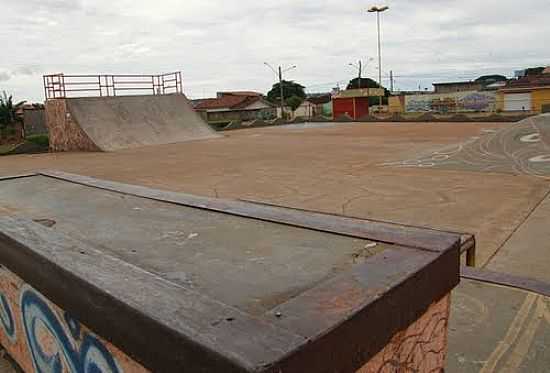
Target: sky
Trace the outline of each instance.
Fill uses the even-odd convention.
[[[284,78],[305,85],[308,92],[325,92],[338,85],[343,86],[358,73],[349,63],[361,60],[368,64],[364,75],[378,79],[376,15],[365,12],[372,3],[355,0],[160,0],[155,1],[123,0],[0,0],[2,19],[0,23],[0,41],[4,48],[0,54],[0,91],[5,90],[19,100],[43,102],[42,74],[61,73],[68,74],[154,74],[182,70],[185,93],[191,98],[210,97],[218,91],[241,90],[268,91],[277,77],[263,63],[284,67],[296,65]],[[550,65],[550,52],[545,39],[550,35],[549,0],[525,0],[521,2],[506,0],[414,0],[382,0],[375,5],[387,5],[391,8],[381,16],[382,36],[383,84],[389,87],[389,72],[394,71],[396,89],[407,90],[432,88],[430,83],[474,79],[480,75],[497,73],[512,77],[515,70],[533,66]]]

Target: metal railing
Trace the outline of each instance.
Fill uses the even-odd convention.
[[[80,97],[106,97],[126,95],[144,94],[161,95],[177,93],[183,93],[182,80],[182,75],[179,70],[178,72],[156,75],[66,75],[62,73],[43,76],[44,90],[46,100],[59,98]]]

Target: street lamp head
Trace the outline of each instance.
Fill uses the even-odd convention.
[[[389,6],[380,6],[382,7],[376,6],[372,6],[369,10],[368,8],[368,12],[372,13],[377,12],[383,12],[389,9]]]

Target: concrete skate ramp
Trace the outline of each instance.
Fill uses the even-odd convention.
[[[192,108],[186,97],[181,94],[172,94],[174,95],[106,97],[78,98],[67,99],[67,109],[76,124],[101,151],[112,151],[149,145],[158,145],[219,137],[208,125]]]

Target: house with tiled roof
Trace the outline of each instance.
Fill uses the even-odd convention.
[[[261,94],[256,92],[242,91],[234,92],[219,92],[216,98],[210,98],[198,100],[194,100],[193,105],[195,110],[201,114],[210,124],[221,124],[236,121],[244,122],[259,119],[267,120],[276,118],[277,112],[275,106],[271,103]]]

